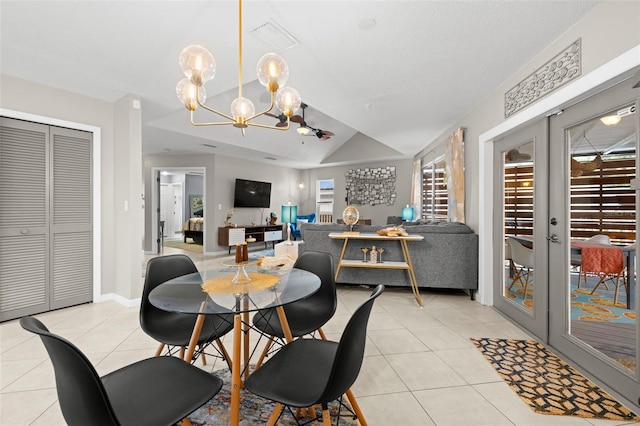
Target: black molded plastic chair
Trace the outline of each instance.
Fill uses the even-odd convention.
[[[293,338],[300,337],[318,331],[322,339],[327,339],[321,327],[327,323],[334,315],[337,307],[337,296],[334,278],[333,258],[328,252],[306,251],[301,253],[294,265],[295,268],[302,269],[318,275],[321,280],[320,289],[312,295],[304,299],[285,305],[284,310]],[[284,334],[275,308],[261,309],[254,315],[253,320],[254,327],[268,335],[284,339]],[[264,350],[257,364],[259,368],[273,341],[272,337]]]
[[[65,421],[70,425],[148,425],[152,426],[173,425],[183,420],[183,424],[191,424],[186,417],[216,395],[222,387],[221,379],[174,357],[158,357],[143,360],[109,373],[101,378],[85,355],[74,345],[65,339],[52,333],[38,320],[32,317],[23,317],[20,321],[21,326],[26,330],[39,335],[50,357],[54,368],[59,402]]]
[[[364,417],[350,389],[359,374],[364,354],[367,324],[374,301],[384,290],[384,285],[378,285],[367,300],[354,312],[345,329],[339,342],[316,339],[298,339],[286,345],[262,366],[249,376],[245,383],[245,388],[257,395],[278,402],[267,424],[273,425],[281,415],[283,406],[302,408],[321,403],[323,424],[330,425],[328,403],[335,400],[342,400],[342,395],[346,393],[353,410],[361,424],[366,424]]]
[[[152,305],[149,300],[149,293],[159,285],[171,279],[198,271],[192,260],[186,255],[174,255],[162,256],[150,259],[147,265],[139,316],[141,327],[145,333],[161,343],[158,348],[155,355],[160,356],[166,344],[168,354],[173,354],[175,348],[180,348],[180,357],[184,358],[184,348],[188,346],[196,321],[197,315],[176,313],[165,311]],[[206,346],[215,341],[222,357],[230,364],[231,358],[222,343],[219,339],[233,329],[233,313],[221,315],[206,315],[198,343],[199,347],[194,356],[194,361],[199,355],[203,355],[203,364],[207,363],[203,351]]]

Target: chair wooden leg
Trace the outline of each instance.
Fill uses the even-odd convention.
[[[185,357],[185,347],[181,347],[179,353],[179,357],[182,359],[186,358]]]
[[[192,424],[188,418],[185,418],[181,420],[181,426],[192,426]]]
[[[225,347],[221,341],[220,339],[216,339],[215,341],[218,347],[218,348],[223,356],[229,367],[229,370],[232,371],[232,360]]]
[[[271,337],[267,342],[267,343],[256,364],[255,368],[256,370],[260,367],[264,360],[269,350],[273,343],[273,339]]]
[[[321,339],[326,340],[327,340],[326,336],[323,330],[321,329],[323,328],[318,328],[318,332],[321,338]]]
[[[164,350],[165,344],[161,342],[157,350],[156,351],[154,356],[157,357],[161,355],[163,348]]]
[[[618,293],[619,288],[620,274],[618,274],[616,278],[615,284],[614,297],[614,302],[613,300],[614,308],[617,303]]]
[[[270,426],[274,426],[280,414],[284,407],[281,403],[276,403],[276,404],[272,413],[268,420],[267,425]]]
[[[360,426],[368,426],[368,424],[363,414],[351,389],[348,389],[345,393],[349,401],[351,406],[357,417],[358,423],[359,421]]]
[[[593,295],[599,286],[604,283],[606,289],[608,290],[608,286],[604,282],[606,278],[606,275],[601,275],[603,276],[599,276],[599,281],[593,289],[591,293],[589,294]]]
[[[330,413],[328,408],[323,408],[322,415],[323,426],[331,426],[331,424]]]
[[[577,288],[580,289],[581,279],[583,273],[581,267],[578,271],[578,275]],[[585,283],[586,281],[586,276],[585,278]]]
[[[528,270],[525,278],[524,289],[523,298],[523,302],[526,300],[528,287],[529,285],[529,280],[531,272],[532,271]]]

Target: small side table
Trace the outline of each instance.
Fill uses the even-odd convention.
[[[274,256],[289,255],[297,259],[299,251],[299,245],[304,244],[304,241],[292,241],[293,244],[290,244],[285,241],[275,244]]]

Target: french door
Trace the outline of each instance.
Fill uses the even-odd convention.
[[[549,256],[549,345],[593,377],[636,406],[640,406],[639,353],[638,300],[635,282],[636,270],[635,265],[638,201],[636,177],[639,120],[637,111],[640,88],[631,88],[637,81],[628,80],[569,108],[550,119],[549,170],[548,250]],[[597,235],[598,244],[587,246],[580,242]]]
[[[547,177],[548,140],[546,120],[541,120],[495,142],[494,177],[496,192],[494,208],[494,259],[499,259],[495,263],[494,275],[497,279],[494,288],[494,306],[504,313],[541,340],[546,342],[547,334],[547,316],[548,296],[546,235]]]

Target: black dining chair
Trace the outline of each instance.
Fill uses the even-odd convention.
[[[173,355],[178,347],[180,357],[184,359],[184,350],[188,346],[198,315],[169,312],[158,308],[150,304],[149,297],[150,292],[161,284],[174,278],[185,275],[198,272],[197,268],[191,259],[186,255],[178,254],[157,257],[150,259],[147,264],[139,317],[142,330],[160,343],[154,356],[160,356],[166,345],[167,349],[166,354]],[[203,350],[214,341],[217,345],[218,352],[230,367],[231,359],[220,338],[233,329],[233,313],[213,315],[206,315],[198,342],[198,349],[194,355],[194,360],[201,355],[203,364],[207,364]]]
[[[291,407],[302,408],[321,404],[323,425],[328,426],[330,422],[328,403],[337,399],[350,412],[357,417],[361,424],[366,424],[364,417],[350,389],[360,371],[364,355],[367,324],[374,301],[384,290],[384,285],[378,285],[367,300],[357,308],[347,324],[339,342],[317,339],[301,338],[287,344],[262,366],[251,374],[245,382],[245,388],[256,395],[277,402],[268,424],[275,424],[282,414],[283,406],[287,406],[292,414]],[[352,409],[341,402],[343,394],[347,395]]]
[[[337,307],[337,292],[334,277],[333,259],[330,253],[314,251],[306,251],[301,253],[294,264],[294,268],[302,269],[316,274],[321,279],[321,285],[319,290],[311,296],[286,305],[283,307],[293,338],[300,337],[317,331],[321,338],[327,340],[322,328],[334,315]],[[253,323],[255,328],[270,337],[256,365],[258,368],[261,364],[276,338],[282,342],[285,336],[275,308],[267,308],[257,311],[253,318]]]
[[[54,368],[58,398],[62,413],[67,424],[100,426],[105,425],[147,425],[151,426],[174,425],[181,420],[183,425],[191,425],[187,417],[191,413],[203,405],[219,392],[222,386],[222,380],[192,365],[173,357],[157,357],[142,360],[100,377],[89,360],[77,347],[67,340],[50,332],[42,322],[32,317],[22,317],[19,324],[26,330],[39,335],[48,353]]]

